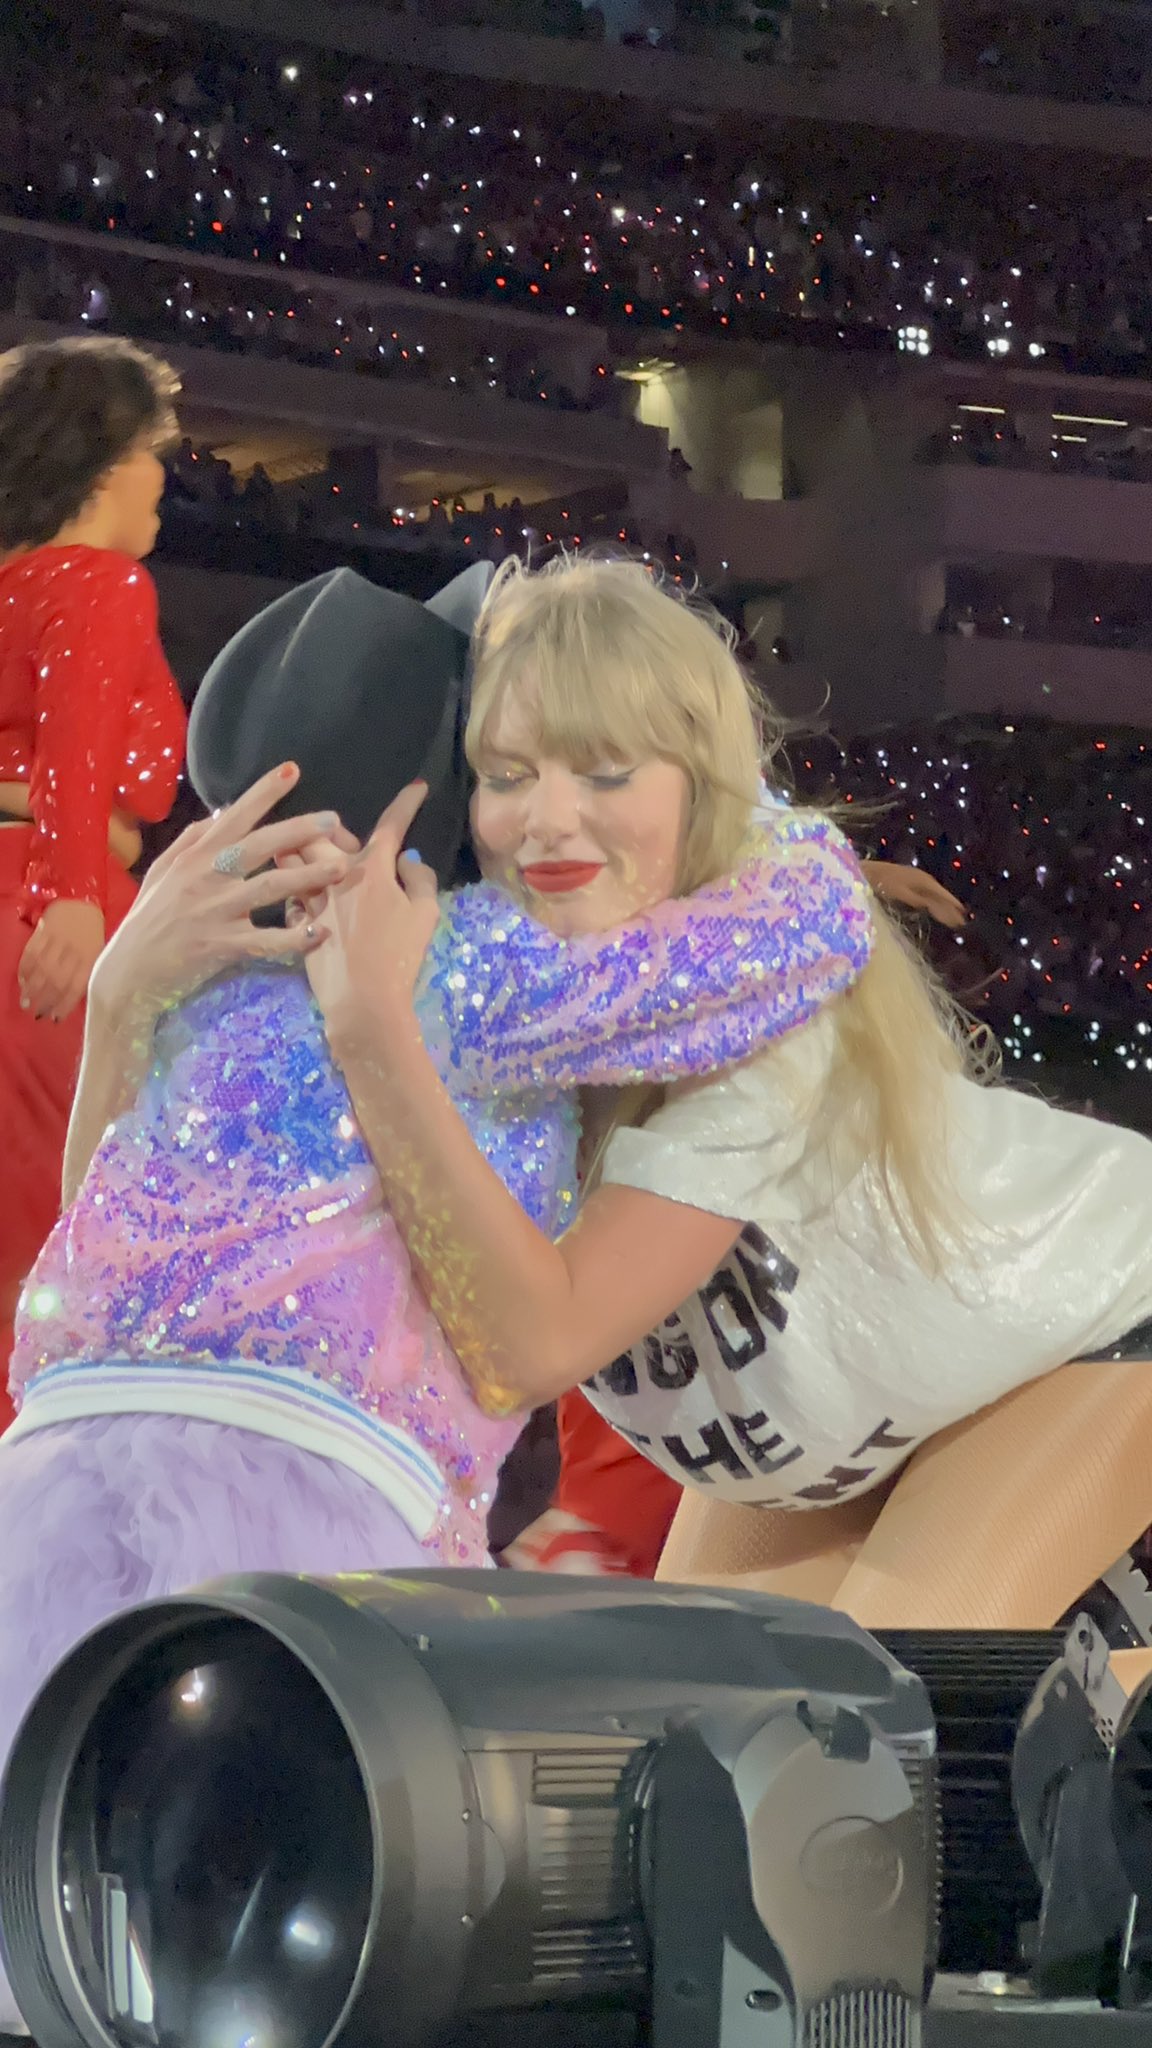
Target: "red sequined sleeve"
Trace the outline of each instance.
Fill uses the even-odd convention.
[[[35,834],[26,873],[22,911],[32,923],[55,900],[81,900],[105,906],[108,866],[108,829],[112,811],[126,800],[138,815],[165,816],[174,795],[179,766],[180,706],[160,645],[156,591],[148,572],[121,555],[93,556],[81,571],[62,579],[37,649],[34,746],[29,788]],[[162,762],[143,758],[150,732],[149,706],[153,699],[169,740],[176,738],[176,758],[168,745]],[[143,774],[149,800],[138,807],[131,802]]]

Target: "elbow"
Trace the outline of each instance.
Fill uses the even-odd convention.
[[[483,1415],[493,1420],[507,1420],[530,1415],[536,1407],[547,1404],[535,1398],[525,1388],[497,1387],[490,1381],[469,1376],[469,1386],[473,1401]]]
[[[460,1358],[474,1399],[481,1412],[495,1420],[527,1414],[556,1400],[580,1381],[581,1369],[560,1345],[535,1343],[504,1351],[498,1359],[491,1356]]]

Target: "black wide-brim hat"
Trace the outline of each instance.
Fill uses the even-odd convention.
[[[253,618],[225,646],[205,674],[191,714],[188,748],[189,776],[202,801],[212,809],[231,803],[266,771],[289,759],[299,764],[300,781],[276,811],[277,817],[330,808],[363,840],[400,789],[422,776],[430,790],[408,839],[445,885],[452,881],[467,834],[468,774],[463,749],[470,636],[493,573],[490,563],[477,563],[425,603],[379,587],[347,568],[331,571],[281,596]]]

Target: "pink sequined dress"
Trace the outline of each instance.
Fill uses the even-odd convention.
[[[160,1022],[151,1069],[134,1105],[105,1135],[79,1197],[47,1242],[23,1296],[12,1379],[21,1412],[0,1453],[0,1756],[39,1679],[77,1637],[120,1607],[236,1570],[330,1571],[485,1559],[485,1520],[499,1467],[519,1427],[482,1416],[416,1283],[303,975],[293,968],[252,967],[211,983]],[[850,850],[826,822],[783,812],[769,820],[738,876],[599,939],[564,942],[532,922],[491,885],[463,891],[447,905],[418,999],[424,1036],[478,1145],[533,1219],[557,1235],[575,1211],[578,1088],[715,1072],[810,1017],[857,976],[870,950],[868,892]]]

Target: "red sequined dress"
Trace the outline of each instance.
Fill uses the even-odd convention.
[[[47,546],[16,557],[0,568],[0,781],[28,784],[33,823],[0,825],[0,1429],[10,1420],[6,1383],[12,1321],[19,1289],[58,1214],[63,1147],[84,1029],[82,1008],[60,1023],[36,1019],[20,1008],[17,970],[25,944],[44,910],[57,899],[98,903],[111,934],[131,906],[136,885],[110,853],[107,834],[114,809],[148,824],[163,820],[175,799],[184,746],[185,713],[159,642],[156,590],[146,568],[119,552],[82,546]]]

